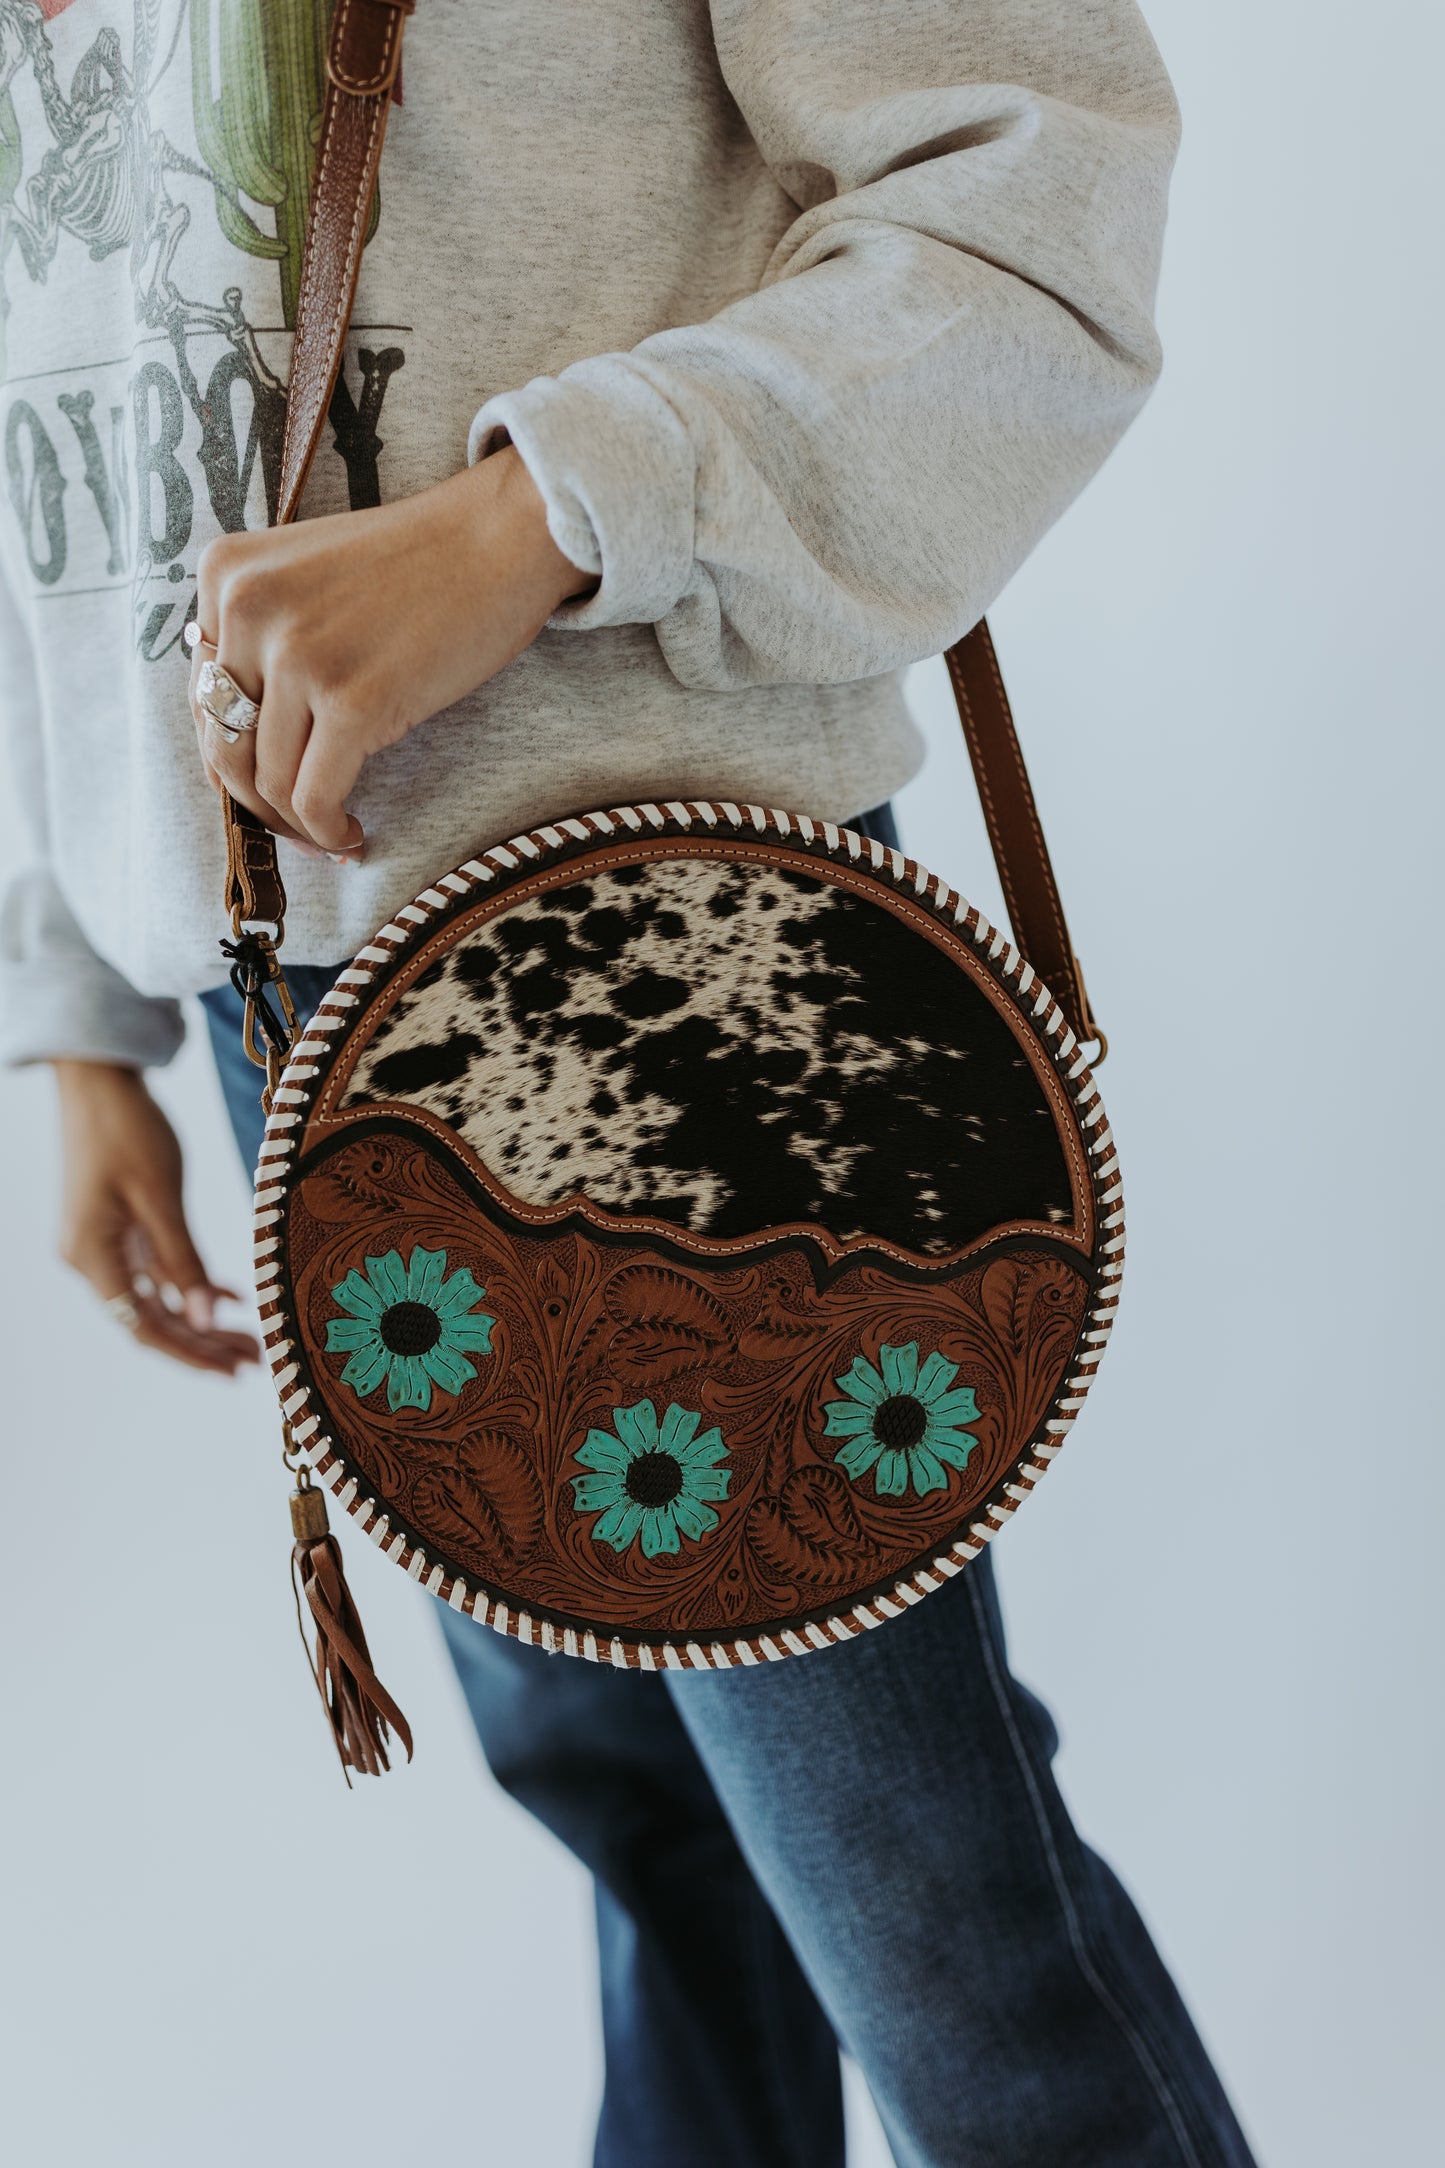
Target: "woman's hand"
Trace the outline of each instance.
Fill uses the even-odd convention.
[[[363,833],[344,805],[365,760],[497,673],[533,640],[560,601],[594,584],[551,542],[539,493],[518,454],[508,447],[432,489],[398,503],[265,531],[226,535],[208,544],[199,561],[197,615],[207,649],[197,651],[190,685],[203,758],[210,776],[279,833],[339,856],[359,852]],[[259,725],[228,744],[194,700],[202,657],[217,656],[243,693],[260,703]]]
[[[60,1094],[64,1177],[61,1253],[106,1302],[125,1297],[135,1311],[134,1337],[189,1366],[233,1375],[240,1364],[259,1359],[252,1336],[215,1325],[215,1301],[235,1295],[210,1281],[189,1233],[183,1207],[181,1151],[172,1128],[135,1069],[96,1063],[58,1060],[54,1065]]]

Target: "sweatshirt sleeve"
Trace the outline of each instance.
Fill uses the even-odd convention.
[[[175,1055],[184,1034],[179,1003],[143,996],[93,951],[66,903],[49,865],[40,702],[29,639],[5,580],[0,575],[0,716],[4,717],[27,856],[5,885],[0,901],[0,1063],[14,1065],[60,1057],[104,1061],[139,1067],[163,1064]]]
[[[1152,308],[1178,120],[1168,77],[1131,0],[712,0],[715,46],[726,82],[769,167],[800,213],[777,245],[760,288],[701,325],[671,329],[488,400],[472,426],[473,459],[510,437],[539,485],[558,546],[601,583],[590,599],[563,607],[558,628],[653,623],[665,659],[682,684],[716,691],[769,682],[841,682],[890,670],[937,651],[967,630],[1098,467],[1143,403],[1160,367]]]

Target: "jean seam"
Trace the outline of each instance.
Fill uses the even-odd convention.
[[[979,1592],[970,1578],[967,1585],[991,1688],[1028,1794],[1033,1816],[1080,1976],[1133,2052],[1144,2075],[1164,2111],[1181,2156],[1190,2168],[1205,2168],[1186,2126],[1176,2095],[1151,2047],[1099,1970],[1090,1952],[1082,1921],[1054,1837],[1038,1782],[1012,1706]]]
[[[757,2019],[753,2030],[762,2052],[757,2058],[759,2067],[768,2070],[768,2086],[773,2122],[782,2140],[786,2156],[797,2163],[802,2157],[798,2149],[795,2118],[787,2112],[788,2092],[786,2077],[779,2058],[775,2029],[768,2025],[761,2006],[764,1996],[778,2017],[777,1975],[768,1933],[768,1921],[761,1910],[755,1907],[752,1915],[753,1969],[762,1992],[756,2011],[749,2011]],[[758,1885],[759,1906],[767,1904]]]
[[[779,2055],[779,2000],[777,1971],[774,1959],[776,1945],[768,1929],[782,1937],[782,1928],[724,1810],[724,1819],[752,1891],[739,2003],[753,2041],[753,2065],[765,2088],[771,2123],[779,2142],[779,2161],[802,2163],[795,2117],[788,2112],[789,2086]],[[684,1720],[673,1696],[679,1724]],[[775,2022],[769,2025],[767,2011],[771,2011]]]

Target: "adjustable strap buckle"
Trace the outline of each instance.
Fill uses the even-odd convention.
[[[1084,1044],[1097,1043],[1098,1052],[1088,1065],[1095,1070],[1107,1059],[1109,1042],[1093,1014],[1080,960],[1076,952],[1071,951],[1072,968],[1078,995],[1081,1014],[1080,1020],[1084,1028],[1082,1036]]]
[[[267,1080],[262,1102],[268,1111],[285,1062],[300,1035],[299,1021],[277,952],[277,937],[234,923],[235,940],[222,940],[220,946],[229,963],[229,982],[245,1004],[242,1036],[245,1052],[252,1063],[265,1070]]]
[[[338,89],[355,97],[370,97],[390,89],[398,79],[401,57],[401,34],[405,20],[414,10],[416,0],[372,0],[365,7],[340,6],[334,15],[327,59],[327,75]]]

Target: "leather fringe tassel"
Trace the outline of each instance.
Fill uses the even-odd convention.
[[[388,1749],[391,1732],[404,1744],[408,1761],[413,1757],[412,1735],[407,1720],[376,1676],[357,1609],[345,1578],[339,1546],[329,1530],[324,1494],[309,1484],[291,1494],[293,1534],[292,1577],[301,1634],[348,1784],[351,1771],[379,1776],[390,1768]],[[315,1629],[315,1649],[307,1644],[301,1609],[303,1597]]]

